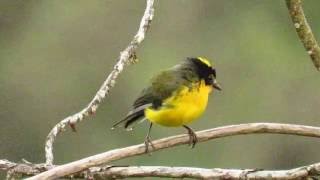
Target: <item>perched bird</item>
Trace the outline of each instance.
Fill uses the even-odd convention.
[[[168,127],[183,127],[187,129],[190,139],[190,144],[193,148],[197,142],[197,137],[193,130],[186,125],[188,124],[196,119],[205,111],[207,104],[209,95],[213,89],[222,90],[216,79],[216,71],[215,69],[208,59],[201,57],[195,58],[187,58],[177,65],[169,69],[162,71],[151,80],[151,84],[142,91],[140,95],[133,104],[132,110],[127,114],[125,118],[113,125],[113,128],[117,127],[122,123],[126,129],[135,122],[138,122],[138,120],[144,118],[150,121],[148,132],[144,142],[146,146],[146,152],[148,152],[149,145],[153,146],[150,138],[150,134],[153,123]]]

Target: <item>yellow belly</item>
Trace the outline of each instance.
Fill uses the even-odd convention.
[[[191,122],[199,117],[203,113],[206,108],[208,100],[208,95],[212,90],[212,86],[206,86],[203,81],[199,84],[195,84],[191,89],[186,86],[182,88],[177,92],[173,94],[173,96],[165,100],[162,105],[159,109],[155,110],[151,108],[147,108],[145,111],[145,115],[148,120],[154,123],[159,124],[165,126],[180,126],[185,125]]]

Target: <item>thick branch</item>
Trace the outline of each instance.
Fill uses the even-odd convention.
[[[104,179],[110,177],[117,179],[117,178],[140,177],[157,177],[180,178],[209,179],[269,179],[293,179],[311,177],[319,175],[320,171],[320,163],[310,165],[289,170],[270,171],[266,170],[244,169],[246,170],[234,169],[222,169],[218,168],[210,169],[190,167],[176,167],[154,166],[147,166],[125,167],[116,167],[110,168],[108,167],[105,169],[102,168],[92,172],[92,176],[96,179]]]
[[[39,164],[23,163],[16,163],[3,159],[1,160],[0,161],[0,170],[8,172],[7,173],[7,179],[16,179],[12,177],[32,176],[36,174],[38,174],[49,169],[52,166],[47,166],[43,164]]]
[[[198,137],[199,142],[203,142],[212,139],[236,135],[249,134],[262,133],[285,134],[289,134],[303,136],[316,137],[320,137],[320,128],[316,127],[300,125],[287,124],[267,123],[253,123],[249,124],[232,125],[223,127],[200,131],[196,133]],[[113,161],[123,159],[129,157],[140,155],[145,153],[145,148],[144,144],[140,144],[123,148],[111,150],[106,152],[89,157],[66,164],[56,167],[48,171],[42,173],[33,177],[29,178],[29,180],[48,179],[52,179],[61,177],[82,171],[91,167],[95,166],[99,166],[103,164],[109,163]],[[154,141],[153,140],[154,148],[150,151],[155,151],[184,144],[188,144],[189,140],[188,135],[176,135],[178,136],[173,136]]]
[[[303,11],[302,4],[301,0],[286,0],[286,3],[292,20],[298,35],[307,52],[310,56],[315,67],[319,70],[320,70],[320,48],[316,40],[308,23],[306,19]]]
[[[69,178],[74,177],[78,178],[95,179],[106,179],[110,178],[117,179],[121,178],[138,177],[156,177],[179,178],[208,179],[293,179],[311,177],[319,175],[320,171],[320,163],[310,165],[288,170],[278,170],[272,171],[266,170],[244,169],[225,169],[215,168],[211,169],[190,167],[177,167],[155,166],[140,166],[118,167],[104,166],[106,167],[94,167],[80,173],[66,177]],[[9,170],[13,171],[17,176],[28,176],[35,175],[43,171],[47,170],[45,165],[41,164],[36,165],[28,164],[18,164],[4,160],[0,160],[0,169],[5,170]]]
[[[79,112],[64,119],[56,125],[50,132],[47,137],[45,146],[46,158],[46,164],[51,165],[53,162],[54,157],[53,156],[53,145],[54,141],[58,134],[64,130],[67,125],[70,125],[75,130],[75,124],[81,122],[82,120],[90,115],[94,114],[102,101],[108,95],[111,88],[115,85],[115,81],[120,73],[123,71],[125,65],[127,65],[135,61],[135,53],[138,46],[144,39],[146,33],[150,26],[150,24],[153,18],[154,10],[153,6],[154,0],[147,0],[147,3],[145,11],[140,23],[140,26],[137,33],[126,49],[120,53],[120,56],[113,70],[109,75],[100,88],[90,103],[84,109]]]

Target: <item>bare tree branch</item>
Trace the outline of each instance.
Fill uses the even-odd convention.
[[[157,177],[180,178],[207,179],[269,179],[293,179],[311,177],[318,175],[320,172],[320,163],[310,165],[289,170],[271,171],[260,170],[250,169],[241,170],[237,169],[221,169],[217,168],[211,169],[200,168],[190,167],[176,167],[154,166],[148,166],[126,167],[117,167],[111,168],[104,170],[98,171],[91,176],[99,180],[99,178],[104,179],[108,177],[117,178],[140,177]]]
[[[75,124],[81,122],[85,118],[92,114],[94,114],[102,101],[108,95],[111,88],[115,85],[115,81],[120,73],[122,72],[125,66],[135,61],[136,57],[135,53],[138,46],[144,39],[146,33],[150,26],[151,22],[153,18],[154,10],[153,3],[154,5],[154,0],[147,0],[146,8],[143,16],[140,23],[140,26],[137,33],[126,49],[120,53],[120,56],[113,70],[109,75],[100,88],[90,103],[84,109],[77,113],[68,117],[67,117],[57,124],[55,126],[50,132],[47,137],[45,146],[46,158],[46,164],[50,166],[53,162],[54,157],[53,154],[53,145],[54,141],[58,134],[64,130],[68,124],[75,130]]]
[[[316,40],[308,23],[306,19],[303,11],[302,4],[301,0],[286,0],[286,3],[292,20],[298,35],[307,52],[310,56],[315,67],[319,70],[320,70],[320,48]]]
[[[320,163],[316,163],[310,165],[292,169],[288,170],[277,170],[273,171],[267,170],[245,169],[225,169],[215,168],[211,169],[190,167],[177,167],[155,166],[139,166],[117,167],[108,166],[100,167],[93,167],[85,171],[75,174],[71,176],[67,176],[66,178],[71,178],[102,179],[106,179],[110,178],[114,179],[136,177],[156,177],[179,178],[208,179],[291,179],[304,178],[318,176],[320,173]],[[15,173],[15,177],[21,177],[35,175],[43,171],[49,170],[44,164],[18,164],[5,160],[0,160],[0,170],[10,170]]]
[[[290,170],[270,171],[250,169],[241,170],[237,169],[221,169],[217,168],[211,169],[188,167],[175,167],[153,166],[148,166],[126,167],[116,167],[107,169],[107,170],[92,174],[94,178],[102,178],[111,177],[116,178],[139,177],[157,177],[180,178],[208,179],[269,179],[295,179],[299,178],[312,177],[320,174],[320,163],[310,165]]]
[[[303,178],[320,175],[320,162],[306,166],[288,170],[279,170],[275,171],[248,169],[243,170],[237,169],[210,169],[191,167],[142,166],[116,167],[110,166],[98,167],[102,165],[125,158],[144,154],[146,145],[142,144],[112,150],[69,163],[62,165],[53,165],[53,144],[58,134],[64,130],[68,124],[75,131],[75,125],[96,112],[101,103],[109,93],[110,89],[114,87],[116,79],[126,66],[136,61],[136,51],[139,45],[143,40],[153,18],[154,8],[153,9],[154,0],[147,0],[146,8],[139,27],[138,31],[126,49],[121,52],[116,64],[111,72],[89,104],[79,112],[67,117],[60,122],[52,129],[48,135],[45,147],[46,155],[46,164],[16,163],[5,160],[0,160],[0,170],[7,171],[8,177],[15,176],[34,176],[29,178],[29,180],[42,179],[54,179],[62,177],[73,178],[71,177],[86,178],[103,178],[154,177],[186,178],[205,179],[290,179]],[[320,128],[309,126],[288,124],[266,123],[253,123],[249,124],[245,124],[226,126],[197,132],[199,142],[203,142],[212,139],[237,135],[261,133],[286,134],[314,137],[320,137]],[[320,48],[305,17],[301,4],[301,0],[286,0],[288,9],[298,35],[306,50],[310,56],[316,68],[320,71]],[[155,151],[189,143],[189,135],[177,135],[153,141],[154,148],[149,151]]]
[[[0,170],[5,171],[7,171],[7,179],[16,179],[12,177],[14,177],[31,176],[47,170],[48,170],[50,166],[46,166],[45,164],[40,164],[22,163],[16,163],[3,159],[1,160],[0,161]]]
[[[249,134],[265,133],[282,134],[287,134],[303,136],[316,137],[320,137],[320,128],[316,127],[300,125],[287,124],[269,123],[253,123],[249,124],[232,125],[221,127],[196,132],[199,142],[203,142],[212,139],[236,135]],[[30,180],[49,179],[53,179],[76,173],[82,171],[91,167],[98,166],[118,160],[123,159],[129,157],[140,155],[145,153],[145,144],[140,144],[122,148],[116,149],[92,156],[86,158],[62,165],[56,167],[28,179]],[[181,135],[173,136],[153,141],[154,148],[149,151],[155,151],[180,145],[189,143],[189,135]]]

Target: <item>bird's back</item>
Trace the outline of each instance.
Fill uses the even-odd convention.
[[[182,77],[181,72],[179,72],[175,69],[171,69],[163,71],[162,72],[152,78],[151,81],[150,85],[142,91],[140,95],[135,101],[133,105],[134,108],[147,104],[152,103],[153,108],[157,108],[162,104],[163,100],[167,99],[169,97],[175,92],[182,88],[184,86],[188,86],[192,82]]]

